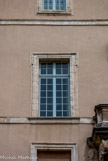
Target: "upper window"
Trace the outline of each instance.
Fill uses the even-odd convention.
[[[55,13],[60,14],[72,14],[71,5],[71,0],[37,0],[37,12],[35,13],[47,13],[45,14],[50,13],[57,14]]]
[[[70,95],[69,88],[70,90],[69,80],[70,74],[69,67],[69,63],[59,63],[53,62],[55,63],[40,63],[39,78],[39,87],[40,85],[39,92],[39,105],[40,109],[39,112],[39,116],[46,117],[61,117],[70,116]]]
[[[59,10],[64,11],[66,10],[66,0],[43,0],[43,9],[46,10],[54,10],[61,11]]]

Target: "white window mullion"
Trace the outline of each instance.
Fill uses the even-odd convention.
[[[56,0],[53,0],[53,10],[56,10]]]
[[[57,64],[53,63],[53,75],[54,73],[53,82],[53,117],[56,117],[56,76],[55,78],[56,72],[56,65]]]

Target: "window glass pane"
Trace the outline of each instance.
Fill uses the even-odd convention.
[[[63,84],[68,84],[68,79],[63,79]]]
[[[68,98],[63,98],[63,103],[68,103]]]
[[[63,105],[60,104],[56,105],[56,110],[62,110],[62,106]]]
[[[47,97],[53,97],[53,92],[47,91]]]
[[[56,63],[56,74],[61,74],[61,63]],[[58,1],[59,0],[57,0],[57,1]]]
[[[53,8],[53,1],[51,0],[49,0],[49,10],[52,10]]]
[[[66,0],[60,0],[61,5],[60,8],[62,10],[66,10]]]
[[[68,97],[68,91],[63,91],[63,97]]]
[[[56,68],[61,68],[61,63],[56,63]]]
[[[46,90],[46,85],[41,85],[41,90]]]
[[[61,79],[56,79],[56,84],[61,84]]]
[[[46,91],[41,91],[41,97],[46,97]]]
[[[46,98],[41,98],[41,103],[46,103]]]
[[[62,99],[60,98],[56,98],[56,103],[62,103]]]
[[[63,110],[68,110],[68,104],[63,104]]]
[[[41,68],[46,68],[46,63],[41,63]],[[44,0],[46,1],[48,0]]]
[[[40,116],[46,116],[46,111],[40,111]]]
[[[46,74],[46,63],[42,63],[41,66],[41,74]]]
[[[48,84],[53,84],[53,79],[48,79]]]
[[[51,104],[49,105],[47,105],[47,110],[53,110],[53,105]]]
[[[46,110],[46,105],[44,104],[45,105],[41,104],[40,106],[40,110]]]
[[[67,111],[63,111],[63,116],[69,116],[69,112]]]
[[[56,85],[56,90],[61,90],[61,85]]]
[[[63,63],[62,66],[63,68],[67,68],[68,70],[68,63]],[[61,2],[63,1],[65,0],[61,0]]]
[[[56,97],[61,97],[62,96],[62,92],[61,91],[57,91],[56,93]]]
[[[61,74],[61,68],[57,68],[59,69],[56,69],[56,74]]]
[[[53,86],[51,85],[47,85],[47,90],[53,90]]]
[[[43,0],[44,4],[44,9],[47,10],[48,8],[48,0]]]
[[[47,97],[53,97],[53,92],[47,91]]]
[[[53,69],[49,68],[47,70],[47,74],[53,74]]]
[[[68,85],[63,85],[63,90],[68,90]]]
[[[47,116],[50,116],[48,117],[53,116],[53,112],[51,111],[47,111]]]
[[[60,7],[59,0],[56,0],[56,10],[57,10],[61,9],[58,7]]]
[[[60,111],[56,111],[56,116],[59,116],[57,117],[62,116],[62,112]]]
[[[63,74],[68,74],[68,69],[64,68],[61,70],[63,70]]]
[[[53,99],[51,98],[47,98],[47,103],[53,103]]]
[[[41,79],[41,84],[46,84],[46,79]]]
[[[41,74],[46,74],[46,69],[45,68],[41,68]]]

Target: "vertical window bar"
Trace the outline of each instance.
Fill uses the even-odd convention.
[[[56,117],[56,79],[54,76],[53,80],[53,116]],[[55,77],[56,74],[56,65],[57,64],[53,63],[53,73]]]
[[[61,94],[62,102],[62,118],[63,116],[63,79],[61,79],[61,84],[62,84],[61,89],[62,93],[61,91],[62,96]]]

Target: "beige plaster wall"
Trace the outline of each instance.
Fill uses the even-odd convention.
[[[37,8],[36,4],[36,0],[0,0],[0,19],[44,19],[48,18],[49,19],[82,19],[106,19],[108,18],[108,14],[107,10],[108,2],[107,0],[72,0],[72,6],[73,16],[61,16],[55,15],[57,16],[47,15],[37,15],[36,12],[36,8]]]
[[[26,26],[0,26],[0,116],[21,117],[30,117],[30,107],[31,85],[31,77],[30,56],[30,52],[79,52],[78,83],[78,96],[79,112],[81,117],[92,117],[94,114],[94,106],[101,103],[107,103],[108,99],[107,95],[108,93],[108,79],[107,75],[108,71],[108,27],[88,26],[90,27],[84,26],[80,27],[64,26],[62,28],[59,26]]]
[[[86,143],[86,138],[91,135],[92,127],[91,125],[72,125],[74,126],[68,125],[44,125],[1,125],[0,128],[0,156],[4,155],[5,156],[15,156],[17,157],[21,155],[24,156],[30,155],[30,144],[33,143],[77,143],[78,147],[79,161],[88,161],[87,156],[88,149]],[[25,161],[28,161],[26,158]],[[8,161],[12,161],[10,160],[8,159]],[[18,159],[15,160],[18,161]]]

